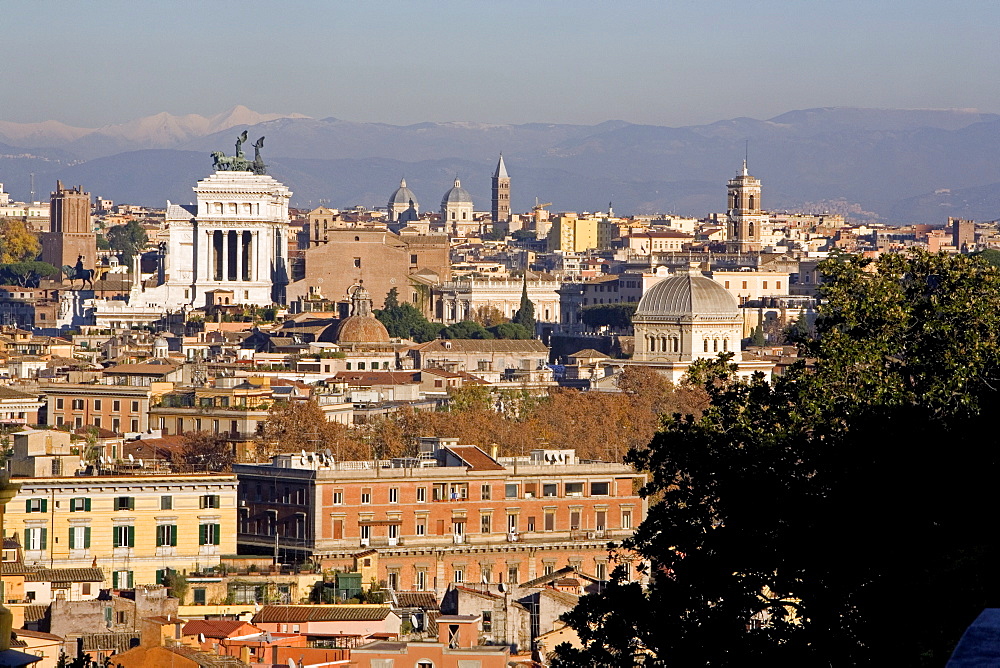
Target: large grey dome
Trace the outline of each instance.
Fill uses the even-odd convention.
[[[682,271],[657,283],[642,296],[634,316],[637,319],[652,319],[700,316],[714,319],[740,317],[740,312],[736,298],[717,282],[703,275],[697,270]]]
[[[418,206],[418,202],[413,192],[407,187],[405,179],[401,179],[400,186],[391,196],[387,205],[391,208],[394,204],[403,205],[408,207],[411,201],[412,201],[415,207]]]
[[[447,191],[442,199],[441,206],[445,207],[449,205],[460,204],[473,204],[471,196],[461,185],[460,180],[456,177],[453,187]]]

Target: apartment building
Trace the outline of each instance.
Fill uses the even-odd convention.
[[[236,552],[236,477],[228,474],[114,475],[74,475],[77,471],[64,466],[62,474],[18,478],[17,471],[52,467],[50,460],[59,453],[75,458],[69,442],[56,439],[46,443],[41,454],[33,442],[45,432],[15,435],[15,452],[12,470],[21,487],[14,499],[7,504],[4,520],[7,533],[19,536],[25,565],[68,568],[100,568],[114,589],[161,583],[166,570],[197,570],[219,565],[221,555]],[[18,458],[32,460],[38,457],[50,463],[20,462]]]
[[[498,459],[475,446],[458,444],[457,439],[430,438],[421,440],[421,457],[387,462],[335,462],[324,454],[277,455],[271,463],[238,465],[240,511],[239,541],[241,550],[272,554],[276,545],[335,567],[348,564],[361,549],[377,550],[377,577],[392,589],[443,592],[449,583],[477,582],[521,582],[568,565],[603,579],[609,574],[607,542],[627,537],[646,514],[646,504],[634,491],[644,476],[619,463],[579,461],[573,450],[534,450],[529,456]]]

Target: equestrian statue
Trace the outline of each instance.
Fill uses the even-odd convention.
[[[85,269],[83,264],[84,256],[80,254],[75,266],[63,265],[62,272],[66,278],[70,280],[71,290],[75,280],[79,279],[81,283],[80,289],[83,289],[88,282],[91,289],[94,289],[93,278],[94,270],[90,269]]]
[[[249,171],[259,175],[266,175],[266,168],[261,153],[265,137],[260,137],[254,144],[255,156],[253,161],[248,161],[241,146],[248,140],[248,133],[245,129],[237,138],[236,145],[236,155],[227,157],[222,151],[216,151],[211,153],[214,162],[214,166],[217,171]]]

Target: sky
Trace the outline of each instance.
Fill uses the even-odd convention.
[[[578,0],[435,1],[231,0],[110,1],[5,0],[0,8],[0,120],[19,122],[55,121],[93,128],[158,113],[215,115],[240,103],[262,113],[299,113],[314,117],[397,124],[454,121],[506,124],[535,122],[593,124],[612,119],[677,127],[737,117],[769,118],[789,110],[829,106],[892,108],[971,108],[1000,113],[1000,41],[994,32],[1000,23],[1000,3],[995,0],[755,0],[661,0],[657,2]]]

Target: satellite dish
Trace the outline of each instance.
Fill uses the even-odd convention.
[[[198,636],[198,642],[203,645],[206,641],[206,639],[204,633],[199,633]]]
[[[130,463],[134,463],[134,458],[132,454],[130,454],[132,453],[128,454],[128,459]]]
[[[289,657],[287,660],[289,668],[297,668],[297,664],[293,658]]]
[[[498,585],[498,589],[501,593],[505,593],[507,591],[507,587],[505,583],[501,582]]]
[[[301,456],[304,461],[306,460],[307,454],[305,450],[303,448],[301,451]]]
[[[144,467],[143,459],[140,458],[138,461],[140,469]]]

